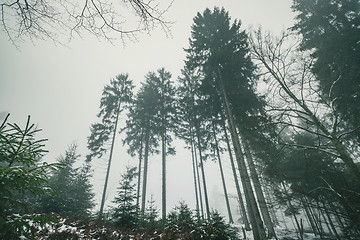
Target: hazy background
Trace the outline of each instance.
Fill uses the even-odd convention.
[[[223,7],[229,11],[231,18],[241,20],[244,29],[261,25],[263,29],[278,33],[292,25],[294,15],[291,11],[291,0],[175,0],[165,18],[173,22],[170,38],[160,29],[153,31],[150,36],[146,34],[138,35],[138,42],[128,42],[124,46],[121,40],[110,43],[87,35],[73,40],[65,46],[56,46],[51,42],[37,41],[33,44],[28,42],[19,45],[20,50],[16,49],[9,41],[3,31],[0,32],[0,119],[4,118],[7,112],[12,113],[8,122],[15,122],[24,127],[28,115],[31,115],[32,122],[44,130],[39,137],[48,138],[46,148],[49,152],[44,159],[49,162],[54,162],[59,155],[63,154],[71,143],[77,143],[83,159],[88,152],[86,148],[90,125],[98,120],[95,115],[99,112],[99,104],[103,87],[119,73],[127,73],[138,87],[143,80],[146,73],[163,67],[172,73],[174,82],[180,73],[185,57],[183,48],[187,48],[194,16],[199,12],[203,12],[207,6],[212,10],[214,6]],[[168,157],[168,169],[167,182],[168,199],[167,208],[169,212],[181,199],[189,204],[191,208],[195,208],[195,202],[190,151],[184,150],[180,141],[175,140],[177,155]],[[137,165],[137,158],[133,159],[126,154],[126,147],[121,144],[122,136],[118,137],[108,189],[107,205],[114,197],[120,176],[124,171],[126,165]],[[217,163],[208,162],[205,166],[211,208],[217,209],[226,215]],[[161,204],[161,155],[154,155],[149,158],[148,196],[153,195],[157,205]],[[97,204],[99,204],[106,170],[107,158],[94,161],[94,177],[93,181]],[[231,171],[227,156],[224,155],[224,167],[230,194],[236,194]],[[123,128],[126,116],[122,115],[121,126]]]

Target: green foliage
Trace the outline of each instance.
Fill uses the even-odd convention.
[[[45,212],[54,212],[64,217],[68,217],[74,219],[78,219],[90,216],[90,211],[94,206],[93,200],[94,194],[92,191],[92,186],[90,182],[90,165],[85,165],[78,168],[74,168],[74,164],[79,160],[80,156],[77,152],[77,145],[73,144],[65,151],[65,156],[60,156],[57,162],[63,166],[61,169],[53,173],[48,182],[49,187],[55,191],[58,195],[53,195],[47,194],[38,200],[38,210]]]
[[[189,207],[183,202],[182,203],[181,201],[179,206],[175,206],[173,210],[168,214],[167,219],[166,226],[169,231],[180,234],[186,232],[191,232],[194,227],[195,223],[193,213]]]
[[[152,194],[149,201],[148,199],[148,203],[146,208],[144,212],[139,218],[140,222],[140,226],[151,232],[152,231],[163,226],[163,225],[162,221],[158,219],[159,217],[159,209],[156,208],[155,203]]]
[[[214,211],[211,214],[210,218],[206,220],[198,219],[193,212],[184,202],[180,202],[180,205],[175,207],[168,215],[165,230],[167,235],[165,235],[171,239],[195,239],[193,240],[202,239],[227,240],[231,239],[234,240],[239,239],[237,235],[237,229],[226,223],[225,220],[218,212]]]
[[[200,88],[205,96],[208,96],[207,106],[213,108],[212,112],[217,113],[221,111],[221,104],[220,97],[222,94],[219,87],[220,79],[224,82],[225,88],[233,108],[233,112],[237,115],[237,121],[244,121],[248,115],[257,113],[262,108],[262,103],[254,92],[255,81],[256,77],[254,73],[255,68],[250,58],[249,47],[247,41],[248,37],[245,31],[241,30],[241,22],[236,20],[232,23],[228,12],[224,9],[214,8],[214,10],[206,9],[202,14],[198,13],[194,20],[190,41],[190,48],[186,49],[187,55],[186,65],[191,69],[196,69],[200,71],[202,76],[201,84]]]
[[[111,79],[110,84],[105,86],[103,90],[102,97],[100,103],[100,111],[97,117],[101,118],[101,123],[92,124],[91,129],[91,133],[88,139],[88,148],[91,152],[87,157],[87,161],[91,161],[92,158],[96,157],[100,157],[107,152],[106,144],[111,137],[113,130],[116,126],[115,125],[118,114],[123,111],[124,107],[121,108],[121,105],[126,105],[132,102],[133,90],[134,86],[132,80],[128,79],[128,74],[119,74],[115,79]]]
[[[127,167],[126,172],[122,174],[122,178],[120,182],[120,186],[118,188],[118,194],[112,202],[117,205],[112,209],[112,219],[116,227],[123,229],[130,229],[135,226],[136,226],[139,220],[138,217],[138,208],[136,205],[136,197],[137,199],[135,186],[136,184],[132,182],[136,177],[138,175],[136,166],[131,168]]]
[[[28,235],[34,232],[36,226],[40,226],[55,220],[49,216],[38,214],[29,214],[30,204],[29,199],[34,198],[38,198],[47,193],[53,194],[53,190],[46,186],[49,174],[59,168],[59,164],[49,164],[45,162],[39,162],[43,156],[47,151],[43,149],[46,139],[37,140],[34,136],[42,130],[35,128],[34,124],[30,124],[30,116],[29,116],[24,130],[16,124],[7,123],[8,116],[0,126],[0,238],[5,239],[11,239],[21,235]]]
[[[319,81],[323,99],[325,99],[333,105],[334,109],[339,112],[339,117],[346,121],[348,129],[356,129],[355,133],[360,137],[359,125],[360,109],[360,66],[359,62],[360,56],[360,47],[359,43],[360,35],[360,2],[357,0],[295,0],[293,4],[293,9],[297,14],[296,23],[292,29],[299,32],[302,36],[302,42],[301,46],[303,50],[311,50],[315,61],[313,68],[313,72]]]
[[[157,153],[161,135],[165,132],[165,136],[167,148],[167,154],[174,155],[176,150],[171,146],[172,136],[168,133],[174,131],[176,119],[175,96],[175,90],[171,77],[171,73],[162,68],[157,70],[157,72],[149,72],[145,77],[145,83],[143,83],[134,101],[134,104],[129,112],[126,128],[127,137],[123,142],[129,145],[129,154],[135,154],[141,147],[141,143],[145,142],[145,136],[148,136],[149,152],[153,153]]]

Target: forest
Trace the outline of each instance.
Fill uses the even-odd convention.
[[[0,123],[0,239],[256,239],[360,239],[360,27],[360,0],[293,0],[292,10],[296,15],[294,25],[277,36],[261,28],[244,29],[240,19],[233,19],[224,7],[208,8],[194,16],[181,75],[175,76],[163,67],[147,72],[139,87],[135,85],[130,73],[118,73],[103,88],[96,121],[91,125],[87,143],[88,155],[80,156],[77,144],[70,144],[67,150],[52,163],[44,161],[47,139],[40,137],[42,129],[28,116],[25,127],[11,121],[11,112]],[[187,190],[194,193],[194,210],[187,203],[181,200],[173,209],[168,209],[167,163],[179,150],[174,141],[181,141],[191,156],[193,188]],[[128,167],[121,174],[115,199],[107,199],[108,187],[114,152],[118,148],[125,148],[131,158],[136,159],[137,165]],[[221,179],[222,204],[226,209],[226,216],[210,206],[206,169],[209,162],[216,162]],[[148,172],[154,158],[161,158],[161,202],[156,203],[148,189]],[[93,161],[106,157],[106,174],[100,202],[95,202],[94,187],[91,180],[97,170]],[[233,185],[236,190],[236,205],[241,219],[236,219],[234,209],[231,205],[229,190]],[[224,163],[231,167],[231,176],[225,176]],[[160,24],[164,26],[165,22],[159,18]]]

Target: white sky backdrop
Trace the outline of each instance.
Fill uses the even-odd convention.
[[[29,42],[20,45],[20,52],[9,42],[4,32],[0,30],[0,120],[7,111],[11,113],[10,122],[15,122],[24,126],[27,115],[31,115],[32,122],[44,130],[40,137],[49,138],[45,148],[50,152],[44,157],[47,162],[54,162],[59,155],[64,153],[70,143],[77,142],[79,151],[83,158],[87,155],[86,140],[90,133],[89,126],[97,121],[96,115],[99,111],[99,103],[103,86],[119,73],[127,73],[138,87],[143,80],[146,73],[163,67],[172,73],[174,81],[179,76],[185,57],[183,48],[187,48],[194,16],[199,12],[203,12],[207,6],[212,10],[214,6],[223,7],[228,10],[232,19],[240,19],[244,30],[252,26],[257,27],[261,25],[263,29],[278,33],[292,25],[294,14],[290,11],[292,0],[175,0],[172,7],[166,15],[166,19],[176,22],[172,25],[172,36],[167,38],[164,32],[159,29],[148,35],[144,34],[140,35],[137,42],[127,42],[125,47],[121,41],[114,41],[114,45],[91,36],[73,40],[66,47],[56,46],[51,42],[37,41],[34,45]],[[177,142],[177,155],[168,157],[168,211],[183,199],[191,208],[195,208],[195,202],[190,153]],[[124,136],[119,136],[113,163],[108,190],[107,205],[111,201],[116,193],[117,184],[125,165],[137,165],[137,160],[126,155],[125,150],[120,141]],[[226,216],[226,211],[217,164],[208,162],[205,166],[211,208],[219,209]],[[148,195],[153,194],[157,205],[161,206],[161,174],[160,155],[153,155],[149,162]],[[96,194],[96,204],[100,201],[107,160],[94,161],[95,174],[93,181]],[[224,156],[224,167],[230,194],[236,194],[228,157]],[[236,210],[235,204],[233,208],[234,214]]]

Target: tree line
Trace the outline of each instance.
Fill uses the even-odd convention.
[[[360,235],[359,192],[360,177],[358,160],[359,156],[359,84],[356,80],[359,76],[359,2],[354,0],[338,1],[328,1],[294,0],[293,10],[297,14],[294,27],[277,37],[260,29],[244,31],[239,20],[232,20],[225,8],[207,9],[194,17],[185,62],[180,76],[174,81],[171,73],[162,68],[147,74],[137,93],[133,93],[134,85],[128,74],[119,74],[104,87],[100,103],[99,122],[92,125],[88,143],[89,152],[83,167],[71,170],[72,162],[62,158],[60,165],[70,166],[67,173],[73,183],[84,181],[81,185],[86,187],[90,204],[78,209],[82,214],[92,207],[90,186],[86,184],[92,160],[109,153],[107,173],[98,218],[104,219],[105,198],[115,140],[118,133],[126,134],[122,142],[128,146],[129,155],[138,157],[138,166],[128,168],[122,177],[112,211],[112,217],[119,227],[128,224],[139,224],[139,217],[154,212],[152,203],[146,207],[149,160],[153,154],[161,154],[162,164],[162,183],[161,218],[154,215],[149,219],[161,219],[165,225],[173,219],[179,221],[179,214],[167,214],[166,156],[176,153],[172,142],[175,137],[183,140],[191,154],[196,208],[195,215],[190,214],[185,204],[179,204],[180,213],[190,216],[184,223],[194,218],[209,223],[218,217],[211,212],[206,179],[206,161],[211,160],[218,162],[229,223],[233,222],[226,180],[223,169],[224,153],[228,153],[239,206],[244,224],[244,230],[251,231],[255,239],[276,238],[276,226],[280,224],[280,215],[285,214],[293,220],[299,239],[304,238],[304,218],[311,231],[322,239],[354,239]],[[118,122],[120,114],[127,114],[126,126],[119,129]],[[59,178],[66,167],[51,177]],[[70,151],[66,154],[76,159],[76,153]],[[231,234],[223,239],[236,239]],[[2,139],[9,138],[4,131]]]

